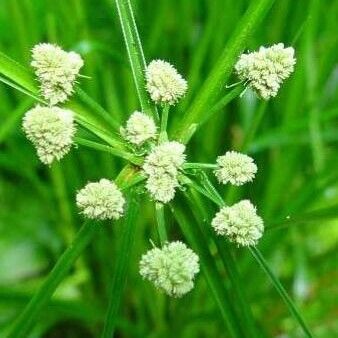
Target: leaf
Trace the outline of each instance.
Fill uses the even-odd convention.
[[[124,224],[123,223],[122,234],[120,240],[120,246],[118,251],[119,255],[117,258],[115,268],[114,270],[110,296],[108,309],[106,315],[103,332],[101,338],[110,338],[114,336],[118,312],[120,305],[126,281],[131,253],[133,249],[135,230],[136,222],[136,218],[138,214],[139,206],[138,198],[134,196],[130,196],[129,203]]]
[[[310,338],[313,337],[312,333],[310,331],[296,306],[291,299],[277,277],[275,276],[262,255],[259,250],[255,247],[248,247],[251,253],[262,269],[265,272],[287,306],[291,314],[292,314],[303,330],[305,335]]]

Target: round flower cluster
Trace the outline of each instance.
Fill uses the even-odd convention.
[[[156,137],[156,133],[157,129],[154,121],[152,118],[141,112],[135,111],[129,118],[126,123],[126,127],[121,127],[120,130],[122,137],[129,142],[138,146],[143,144],[145,142],[150,139],[154,139]]]
[[[184,145],[175,141],[168,141],[154,147],[150,153],[146,157],[142,168],[147,176],[146,188],[154,200],[164,203],[166,203],[173,199],[175,194],[175,189],[179,186],[178,177],[179,171],[182,167],[185,161],[186,157],[184,153],[185,149]]]
[[[56,107],[48,107],[36,106],[36,107],[28,111],[23,118],[23,129],[28,139],[33,143],[36,148],[39,159],[45,164],[51,164],[55,159],[60,160],[64,155],[68,153],[73,142],[73,138],[75,131],[73,116],[73,113],[69,110],[63,109]]]
[[[177,71],[171,64],[165,61],[161,60],[152,60],[146,69],[146,88],[149,93],[151,98],[155,103],[160,104],[166,104],[173,105],[186,93],[187,89],[187,83]]]
[[[115,183],[107,179],[101,179],[100,181],[89,183],[77,193],[76,199],[76,203],[78,207],[85,216],[90,219],[107,220],[113,219],[116,220],[120,218],[123,214],[125,200],[121,192]]]
[[[244,154],[239,153],[234,151],[227,151],[226,154],[217,158],[217,169],[215,170],[215,174],[219,182],[225,184],[229,182],[230,183],[237,186],[243,185],[245,183],[253,180],[257,171],[257,167],[252,158]]]
[[[265,47],[260,47],[259,51],[241,55],[235,66],[235,69],[240,79],[248,83],[248,84],[259,96],[265,100],[276,96],[279,89],[284,80],[288,78],[293,71],[294,67],[296,61],[294,57],[294,50],[292,47],[284,48],[284,43],[279,43],[267,48]]]
[[[256,245],[263,234],[264,226],[262,218],[257,215],[255,206],[248,200],[243,200],[229,207],[225,205],[215,216],[212,221],[212,226],[217,234],[227,236],[230,241],[242,246],[249,246]]]
[[[175,297],[181,297],[192,289],[194,285],[194,277],[199,271],[199,259],[197,255],[183,243],[179,241],[167,243],[161,249],[155,247],[142,256],[140,263],[140,273],[143,278],[153,282],[156,288],[164,291],[167,295]]]
[[[58,46],[47,43],[42,43],[35,46],[32,51],[32,56],[33,60],[30,65],[34,68],[41,85],[41,92],[44,98],[48,101],[50,105],[55,105],[66,100],[73,92],[73,87],[77,76],[84,63],[80,55],[74,52],[66,52]]]

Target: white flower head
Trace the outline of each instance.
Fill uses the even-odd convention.
[[[168,295],[174,297],[181,297],[191,290],[193,288],[195,275],[199,272],[199,258],[194,252],[183,243],[179,241],[167,243],[161,248],[153,248],[143,255],[140,262],[140,273],[142,277],[154,283],[155,287],[163,291]]]
[[[217,158],[217,163],[218,167],[215,171],[215,174],[219,182],[224,184],[229,183],[238,186],[243,185],[244,183],[252,181],[257,171],[257,167],[252,158],[244,154],[239,153],[234,151],[227,151],[226,154]]]
[[[107,179],[101,179],[100,181],[89,183],[76,194],[76,203],[78,207],[85,216],[90,219],[105,220],[117,220],[123,215],[125,200],[122,193],[114,182]]]
[[[151,98],[155,103],[160,104],[166,104],[173,105],[183,96],[184,96],[187,90],[187,83],[177,71],[171,64],[165,61],[161,60],[152,60],[146,69],[146,88],[149,93]]]
[[[186,158],[185,151],[185,146],[177,141],[168,141],[154,147],[150,153],[145,159],[143,167],[144,172],[149,175],[153,175],[163,173],[169,173],[173,175],[177,175],[177,170],[181,168],[184,163]]]
[[[179,186],[178,179],[179,170],[182,168],[186,158],[184,145],[175,141],[168,141],[154,147],[150,153],[146,157],[142,168],[147,176],[146,188],[154,200],[164,203],[166,203],[173,199],[175,195],[175,189]]]
[[[167,203],[173,199],[175,195],[175,191],[178,186],[179,188],[179,183],[177,178],[167,173],[156,175],[150,175],[146,182],[146,188],[152,198],[156,201],[163,203]]]
[[[73,143],[73,137],[75,133],[75,128],[73,114],[70,110],[58,108],[59,107],[43,107],[38,105],[30,110],[24,115],[23,122],[23,129],[27,138],[35,145],[39,159],[45,164],[50,164],[55,160],[59,160],[68,153]]]
[[[230,241],[242,246],[249,246],[256,245],[263,234],[264,226],[262,218],[256,214],[256,209],[249,200],[243,200],[229,207],[225,205],[215,216],[211,224],[217,234],[226,236]]]
[[[32,50],[32,60],[31,65],[35,70],[35,72],[40,82],[40,87],[42,95],[52,106],[65,101],[73,93],[73,89],[76,78],[80,70],[84,63],[80,55],[74,52],[67,52],[61,49],[59,46],[47,43],[42,43],[34,46]]]
[[[258,51],[246,54],[242,54],[236,64],[235,69],[240,79],[247,82],[250,87],[262,98],[266,100],[277,95],[279,89],[284,80],[288,78],[293,71],[296,60],[294,57],[294,49],[290,47],[285,48],[283,43],[279,43],[267,48],[262,46]]]
[[[156,137],[156,133],[157,129],[155,123],[153,119],[147,115],[141,112],[135,111],[129,118],[126,123],[126,127],[124,129],[123,126],[120,130],[123,137],[125,139],[129,142],[138,146],[143,144],[145,142],[150,139],[154,139]]]

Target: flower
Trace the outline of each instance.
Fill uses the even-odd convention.
[[[74,52],[66,52],[59,47],[59,46],[47,43],[36,44],[32,50],[32,59],[31,66],[35,68],[35,72],[40,82],[40,88],[43,96],[51,105],[55,105],[58,103],[66,101],[68,97],[73,93],[73,87],[77,76],[84,63],[80,55]]]
[[[154,139],[156,135],[156,126],[154,121],[152,118],[141,112],[136,111],[128,118],[125,129],[122,126],[120,130],[122,137],[131,143],[139,146],[149,139]]]
[[[175,194],[175,189],[179,186],[178,177],[179,171],[185,162],[186,156],[184,153],[185,149],[184,145],[175,141],[168,141],[154,147],[150,153],[146,157],[142,168],[147,176],[146,188],[154,200],[164,203],[166,203],[173,199]]]
[[[183,243],[179,241],[167,243],[161,249],[156,247],[150,250],[142,256],[140,263],[140,273],[142,277],[154,283],[155,287],[164,291],[167,295],[175,297],[181,297],[192,289],[194,285],[194,277],[199,271],[199,259],[197,255]]]
[[[238,186],[242,185],[247,182],[252,181],[257,171],[257,167],[254,162],[252,158],[244,154],[239,153],[234,151],[227,151],[226,154],[217,158],[217,163],[218,167],[214,172],[219,182],[225,184],[229,182],[234,185]]]
[[[176,141],[167,141],[153,148],[149,155],[145,159],[143,169],[147,175],[154,175],[162,173],[168,173],[174,176],[177,174],[177,170],[182,167],[185,161],[186,157],[184,153],[185,149],[184,145]]]
[[[161,60],[152,60],[146,69],[146,88],[149,93],[151,98],[155,103],[160,104],[160,103],[165,104],[173,105],[186,93],[187,89],[187,83],[177,71],[171,64],[165,61]]]
[[[78,207],[85,216],[90,219],[106,220],[111,219],[117,220],[123,215],[125,200],[122,193],[114,182],[107,179],[101,179],[100,181],[89,183],[76,194],[76,203]]]
[[[259,96],[265,100],[276,96],[279,89],[284,80],[288,78],[293,71],[296,60],[294,57],[294,50],[292,47],[284,48],[284,43],[279,43],[267,48],[265,47],[260,47],[259,51],[241,55],[235,66],[235,69],[240,79],[248,83],[248,84]]]
[[[227,236],[230,241],[242,246],[247,246],[256,245],[262,236],[264,230],[264,226],[262,218],[256,214],[256,209],[249,200],[243,200],[229,207],[225,205],[214,217],[211,224],[217,234]]]
[[[179,185],[177,178],[165,173],[157,175],[150,175],[146,182],[146,188],[153,199],[159,202],[163,203],[167,203],[173,199],[175,195],[175,190]]]
[[[75,133],[75,126],[72,111],[55,107],[43,107],[38,105],[30,110],[24,115],[23,122],[23,129],[28,139],[33,143],[36,148],[39,159],[45,164],[51,164],[55,159],[60,160],[64,155],[68,153],[73,143],[73,137]]]

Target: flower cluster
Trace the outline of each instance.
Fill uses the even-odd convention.
[[[75,131],[73,113],[69,110],[63,109],[56,107],[43,107],[38,105],[26,113],[23,119],[23,129],[27,137],[35,146],[39,159],[45,164],[51,164],[54,159],[59,160],[69,151],[73,142],[73,138]]]
[[[160,249],[155,247],[142,256],[140,263],[140,273],[142,277],[154,283],[155,287],[164,291],[167,295],[175,297],[181,297],[192,289],[194,285],[194,277],[199,271],[199,259],[197,255],[183,243],[179,241],[167,243]]]
[[[264,227],[262,218],[257,215],[256,209],[249,200],[243,200],[229,207],[225,206],[217,213],[212,221],[212,226],[217,234],[226,236],[231,241],[243,246],[247,246],[256,245],[263,233]]]
[[[235,66],[235,69],[240,79],[246,82],[259,96],[265,100],[276,96],[279,89],[284,80],[288,78],[293,71],[294,67],[296,61],[294,57],[294,50],[292,47],[284,48],[284,43],[279,43],[267,48],[265,47],[260,47],[259,51],[241,55]]]
[[[128,119],[125,127],[120,127],[120,132],[123,138],[129,142],[135,145],[139,146],[150,139],[155,139],[157,130],[155,123],[153,119],[147,115],[141,112],[135,111]]]
[[[67,53],[57,46],[51,44],[43,43],[35,46],[32,51],[32,56],[33,60],[31,63],[40,82],[40,87],[42,95],[49,104],[47,107],[37,106],[26,113],[23,119],[23,128],[28,139],[33,143],[36,148],[39,159],[45,164],[50,164],[55,160],[59,160],[70,150],[75,132],[74,115],[72,111],[54,106],[66,100],[73,92],[73,85],[80,69],[83,65],[83,61],[79,55],[73,52]]]
[[[243,184],[253,180],[257,171],[257,167],[252,158],[244,154],[239,153],[234,151],[227,151],[226,154],[217,158],[217,169],[215,170],[215,174],[219,182],[224,183],[222,184],[230,183],[237,186],[243,185]]]
[[[166,104],[173,105],[186,93],[187,89],[187,83],[177,71],[171,64],[165,61],[159,60],[153,60],[148,64],[146,71],[146,88],[151,98],[155,103],[160,104]]]
[[[58,46],[47,43],[42,43],[35,46],[32,51],[32,56],[33,60],[31,64],[35,71],[40,83],[42,96],[52,105],[64,102],[73,92],[74,83],[79,72],[84,63],[80,55],[74,52],[66,52]]]
[[[178,177],[179,171],[182,167],[186,158],[184,145],[175,141],[168,141],[156,146],[152,150],[146,157],[142,168],[147,176],[146,188],[154,200],[164,203],[166,203],[173,199],[175,194],[175,189],[179,186]]]
[[[120,218],[123,214],[123,209],[125,202],[123,195],[115,183],[107,179],[101,179],[100,181],[89,183],[77,193],[76,199],[76,203],[78,207],[85,216],[90,219],[107,220],[111,219],[116,220]]]

